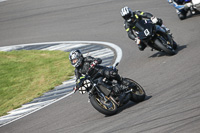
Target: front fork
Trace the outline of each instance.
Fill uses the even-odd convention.
[[[109,101],[108,100],[108,97],[103,94],[99,89],[97,86],[98,85],[94,83],[93,87],[92,88],[89,92],[89,98],[90,100],[90,96],[93,95],[94,91],[95,89],[101,98],[102,97],[105,102]]]
[[[98,91],[95,93],[99,93],[97,94],[103,99],[105,103],[110,100],[111,101],[113,102],[119,107],[124,98],[124,97],[118,102],[111,96],[108,97],[103,94],[99,89],[95,83],[93,86],[93,87],[89,92],[89,100],[90,99],[91,96],[95,94],[93,94],[94,90]],[[126,96],[129,92],[130,94],[133,90],[131,88],[129,91],[128,89],[125,93],[124,91],[125,95]],[[88,103],[89,101],[88,99]]]

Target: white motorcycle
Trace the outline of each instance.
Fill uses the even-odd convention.
[[[200,0],[192,0],[192,2],[191,2],[193,6],[194,9],[200,8]]]
[[[187,13],[190,12],[191,16],[192,15],[199,13],[200,7],[200,0],[184,0],[184,3],[181,5],[177,5],[177,3],[176,3],[172,0],[168,0],[168,2],[176,8],[176,13],[177,11],[178,16],[181,20],[185,19],[187,17]]]
[[[198,12],[199,12],[200,6],[200,0],[190,0],[192,1],[185,4],[189,6],[187,7],[189,7],[192,14],[194,14]]]

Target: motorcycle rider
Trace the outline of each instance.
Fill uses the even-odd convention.
[[[175,7],[178,14],[178,16],[181,20],[185,19],[189,10],[191,10],[192,14],[195,14],[195,10],[194,10],[192,5],[191,0],[168,0],[169,4],[174,6]]]
[[[121,12],[121,15],[124,19],[125,20],[124,25],[126,32],[127,30],[128,36],[129,38],[135,41],[138,46],[139,50],[143,51],[146,47],[146,46],[137,36],[137,32],[138,28],[135,26],[136,22],[140,21],[141,20],[147,18],[145,19],[150,19],[152,22],[153,23],[161,26],[165,31],[169,33],[171,31],[163,25],[162,19],[158,18],[157,18],[150,13],[146,12],[138,11],[140,10],[133,11],[128,7],[126,6],[122,8],[120,14]]]
[[[72,50],[69,55],[69,59],[73,67],[74,65],[75,69],[75,74],[76,80],[78,79],[84,74],[88,73],[88,75],[92,77],[96,74],[101,74],[96,77],[98,77],[102,76],[107,78],[110,79],[114,79],[120,84],[121,84],[125,85],[129,87],[133,84],[131,84],[127,81],[123,80],[123,78],[119,75],[117,71],[115,71],[111,68],[105,67],[100,65],[98,65],[102,63],[102,59],[98,58],[90,57],[92,56],[83,57],[82,52],[81,54],[80,50]],[[120,90],[115,90],[116,92]]]

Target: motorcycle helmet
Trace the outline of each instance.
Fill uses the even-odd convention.
[[[129,7],[126,6],[122,8],[120,14],[121,12],[121,16],[128,22],[130,22],[132,17],[133,12],[132,11]]]
[[[69,55],[69,59],[72,65],[72,66],[77,67],[79,67],[81,64],[83,59],[82,52],[81,54],[80,50],[73,50],[75,51],[71,51]]]

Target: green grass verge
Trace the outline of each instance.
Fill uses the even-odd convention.
[[[52,51],[30,50],[19,50],[21,51],[0,52],[0,116],[8,114],[6,112],[10,111],[19,107],[23,104],[29,102],[35,98],[40,96],[44,93],[52,89],[56,86],[61,84],[63,81],[68,80],[70,76],[74,75],[74,69],[71,65],[68,58],[69,57],[69,53],[61,51]]]

